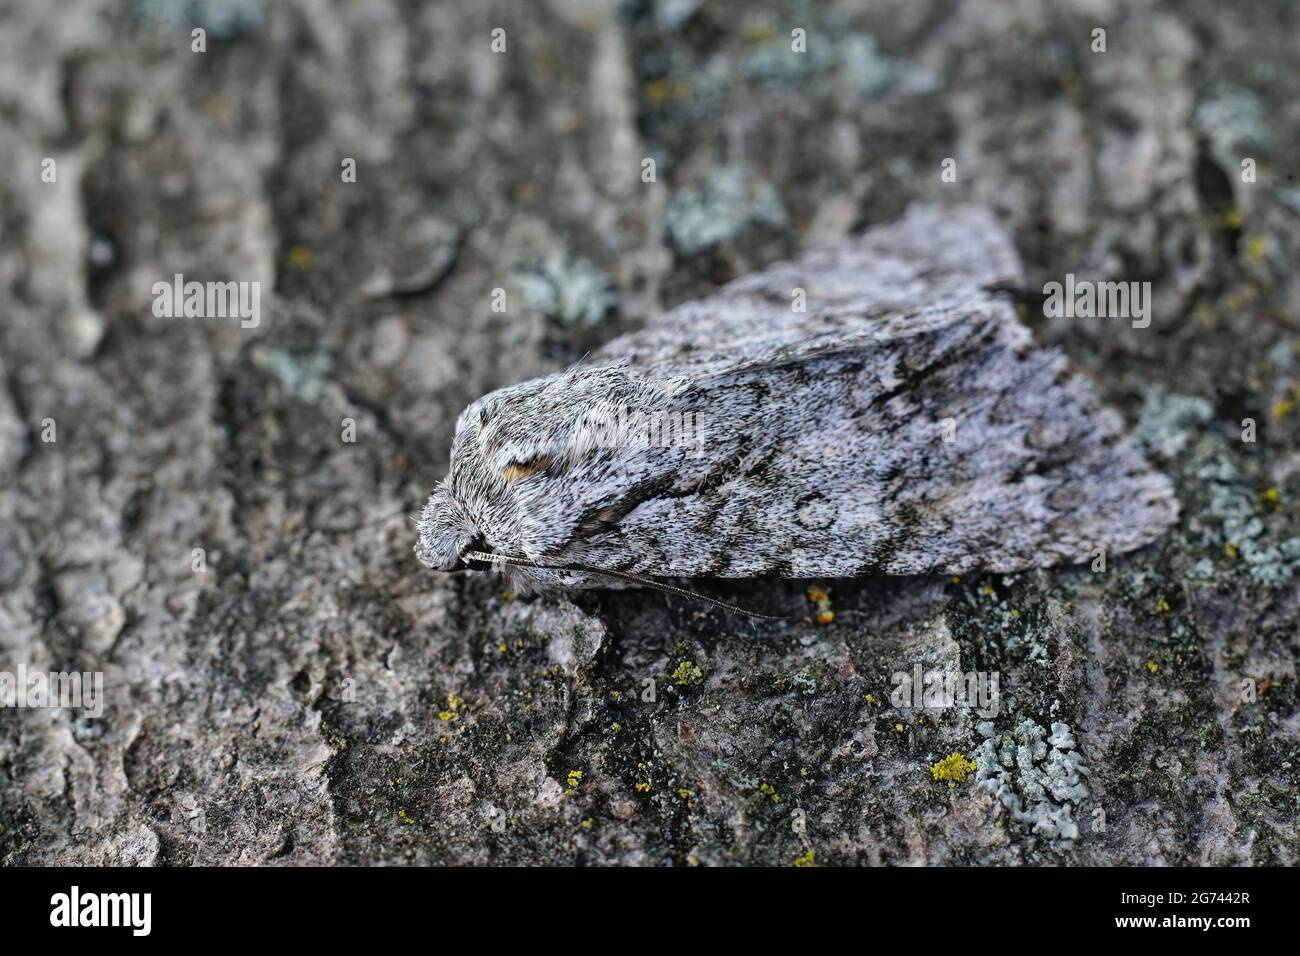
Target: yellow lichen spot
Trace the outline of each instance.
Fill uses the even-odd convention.
[[[1240,208],[1233,208],[1221,216],[1221,224],[1223,228],[1232,229],[1238,229],[1244,224],[1244,214]]]
[[[703,677],[703,672],[699,666],[688,660],[683,660],[670,676],[677,684],[683,686],[698,682]]]
[[[688,93],[690,88],[688,83],[666,79],[657,79],[645,83],[644,90],[647,98],[656,103],[662,103],[671,99],[683,97]]]
[[[779,803],[780,799],[773,785],[765,782],[760,783],[759,791],[765,795],[770,797],[773,803]]]
[[[690,791],[685,788],[680,788],[677,790],[677,794],[680,798],[685,799],[690,796]]]
[[[951,580],[954,585],[960,583],[961,579],[961,575],[952,575]]]
[[[508,649],[507,645],[503,642],[498,645],[498,649],[499,653],[506,653]]]
[[[993,589],[989,586],[986,585],[980,588],[980,593],[985,596],[992,596],[994,593]]]
[[[580,827],[585,830],[590,830],[592,827],[594,822],[592,818],[587,818],[580,821]]]
[[[835,615],[833,611],[829,610],[825,610],[818,613],[816,619],[818,624],[823,625],[828,625],[833,623]]]
[[[646,82],[644,89],[647,96],[650,100],[657,103],[665,101],[671,95],[671,83],[663,78]]]
[[[288,258],[291,265],[296,268],[306,270],[311,268],[314,262],[314,254],[306,245],[296,244],[289,249]]]
[[[957,784],[963,782],[966,777],[977,769],[977,765],[959,752],[955,752],[931,766],[931,772],[934,780],[945,780]]]
[[[1159,671],[1159,666],[1155,661],[1150,661],[1146,663],[1146,667],[1151,674],[1155,674]]]
[[[877,700],[873,694],[867,693],[869,694],[864,695],[864,701],[869,704],[874,706],[877,702]]]
[[[819,603],[828,600],[828,592],[822,588],[814,586],[808,588],[807,593],[807,600],[811,603]]]
[[[792,862],[795,867],[815,867],[815,850],[809,850],[798,857]]]
[[[801,767],[800,772],[800,777],[808,777],[808,767]]]
[[[1170,611],[1170,606],[1166,600],[1162,598],[1159,601],[1156,606],[1156,611],[1159,613],[1164,613]]]
[[[1280,493],[1276,487],[1269,487],[1264,493],[1263,497],[1270,502],[1278,502],[1280,499]]]
[[[896,723],[894,729],[898,732],[903,732],[905,728],[904,729],[904,724],[900,723]]]
[[[1281,399],[1272,406],[1271,413],[1273,418],[1278,419],[1282,418],[1291,413],[1295,407],[1294,403],[1288,399]]]
[[[640,782],[634,785],[637,793],[648,793],[652,792],[652,785],[647,782]]]
[[[1238,552],[1237,547],[1232,543],[1226,543],[1224,549],[1225,555],[1230,559],[1236,559]]]
[[[567,783],[570,791],[575,791],[583,779],[584,773],[579,770],[569,770],[567,777]]]
[[[619,733],[622,729],[621,723],[615,721],[611,727],[612,732]]]
[[[1252,262],[1261,260],[1267,251],[1267,241],[1262,237],[1253,237],[1247,242],[1245,251],[1247,259]]]
[[[439,711],[438,716],[441,721],[449,721],[457,719],[458,715],[453,711]]]
[[[1012,608],[1009,615],[1013,618],[1017,618],[1021,615],[1018,609]]]

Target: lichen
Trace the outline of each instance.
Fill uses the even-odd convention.
[[[1192,115],[1192,124],[1206,135],[1217,155],[1235,160],[1242,150],[1269,150],[1272,144],[1272,125],[1264,114],[1263,107],[1258,97],[1247,89],[1232,88],[1219,90],[1201,102]]]
[[[727,241],[754,227],[778,227],[785,224],[787,215],[778,195],[770,184],[753,179],[740,166],[729,165],[716,168],[699,184],[687,187],[674,194],[664,213],[665,226],[675,249],[684,254],[692,254]]]
[[[333,361],[329,354],[321,351],[299,352],[284,348],[274,347],[259,353],[262,363],[281,383],[287,392],[305,403],[314,403],[319,400],[326,377],[332,369]]]
[[[1143,403],[1134,432],[1135,440],[1150,451],[1168,459],[1176,458],[1187,446],[1197,426],[1206,424],[1213,416],[1213,405],[1202,397],[1178,394],[1157,383],[1143,389]]]
[[[187,36],[194,27],[201,27],[217,39],[232,40],[244,34],[262,28],[266,20],[265,0],[131,0],[128,7],[128,15],[134,27],[157,24]]]
[[[968,775],[977,769],[977,765],[960,752],[954,752],[931,766],[932,778],[937,781],[941,780],[948,781],[955,785],[963,782]]]
[[[608,278],[590,260],[559,248],[552,248],[531,260],[516,266],[510,273],[509,280],[511,287],[520,294],[528,307],[563,327],[589,327],[597,325],[615,308],[617,300]]]
[[[698,665],[689,660],[682,660],[670,676],[675,683],[680,686],[686,686],[699,682],[703,676],[703,671]]]
[[[575,794],[582,781],[585,772],[575,769],[568,771],[566,783],[567,783],[566,794],[571,795]]]
[[[1300,538],[1292,537],[1278,541],[1270,534],[1266,520],[1271,518],[1267,506],[1270,502],[1267,492],[1261,494],[1252,490],[1242,479],[1236,463],[1223,454],[1212,457],[1200,470],[1198,476],[1209,490],[1206,513],[1214,522],[1202,522],[1197,536],[1207,549],[1220,549],[1228,560],[1240,559],[1251,577],[1260,584],[1279,586],[1288,583],[1300,568]]]
[[[982,724],[980,728],[990,734],[975,753],[977,787],[992,795],[1014,820],[1029,827],[1033,833],[1054,839],[1076,840],[1080,833],[1071,813],[1089,794],[1084,778],[1089,772],[1075,748],[1075,742],[1067,723],[1052,722],[1050,735],[1034,720],[1024,719],[1010,733],[996,736],[991,725]]]

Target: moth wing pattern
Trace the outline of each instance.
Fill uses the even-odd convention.
[[[1061,353],[1036,347],[1008,301],[990,288],[1020,281],[1018,257],[992,215],[981,209],[940,210],[921,206],[893,225],[870,231],[857,240],[734,281],[714,296],[684,304],[641,332],[615,340],[590,358],[625,363],[632,378],[686,378],[694,384],[675,410],[695,415],[703,441],[642,456],[645,482],[660,493],[604,506],[617,521],[587,529],[557,558],[653,575],[728,577],[993,572],[1088,561],[1099,547],[1112,555],[1153,542],[1178,515],[1172,487],[1125,440],[1121,417],[1101,405],[1089,381],[1069,371]],[[806,312],[791,308],[795,288],[806,293]]]
[[[991,213],[978,206],[945,210],[914,205],[900,222],[877,227],[834,246],[812,250],[798,261],[776,263],[762,271],[737,278],[712,295],[684,303],[668,311],[640,331],[613,340],[594,353],[590,360],[648,364],[666,359],[690,367],[747,354],[757,361],[785,345],[806,346],[851,334],[898,334],[899,323],[884,320],[915,314],[927,306],[957,308],[960,300],[984,301],[991,287],[1020,284],[1021,268],[1013,246]],[[801,312],[793,307],[797,289],[806,295]]]

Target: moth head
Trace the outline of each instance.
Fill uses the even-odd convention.
[[[459,418],[452,447],[449,475],[435,487],[416,522],[418,540],[415,549],[418,559],[433,570],[454,571],[476,566],[469,552],[484,552],[519,555],[527,552],[547,517],[530,521],[529,493],[522,491],[547,479],[548,472],[564,459],[566,444],[556,428],[548,426],[562,417],[550,414],[529,383],[494,393],[470,405]]]
[[[415,550],[419,561],[434,570],[451,571],[466,567],[461,555],[467,551],[481,548],[480,536],[465,510],[457,501],[447,483],[442,481],[435,488],[416,522],[418,538]]]
[[[475,566],[467,552],[484,552],[543,565],[562,554],[572,556],[594,532],[611,525],[639,482],[670,466],[675,451],[640,445],[626,427],[630,412],[649,414],[669,402],[676,391],[632,380],[623,366],[583,367],[498,390],[469,405],[457,422],[448,477],[433,493],[420,519],[419,559],[434,569],[449,570]]]

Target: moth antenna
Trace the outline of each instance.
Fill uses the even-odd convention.
[[[740,614],[764,620],[785,620],[780,616],[763,614],[693,591],[630,572],[606,569],[580,564],[560,566],[550,566],[510,556],[493,554],[479,551],[466,551],[462,557],[481,562],[521,566],[554,571],[566,571],[597,574],[623,580],[666,593],[697,600]]]
[[[764,614],[684,588],[664,583],[648,577],[629,572],[611,570],[585,565],[574,565],[552,570],[566,570],[603,575],[623,580],[666,593],[697,600],[750,617],[766,620],[785,620],[781,616]]]

